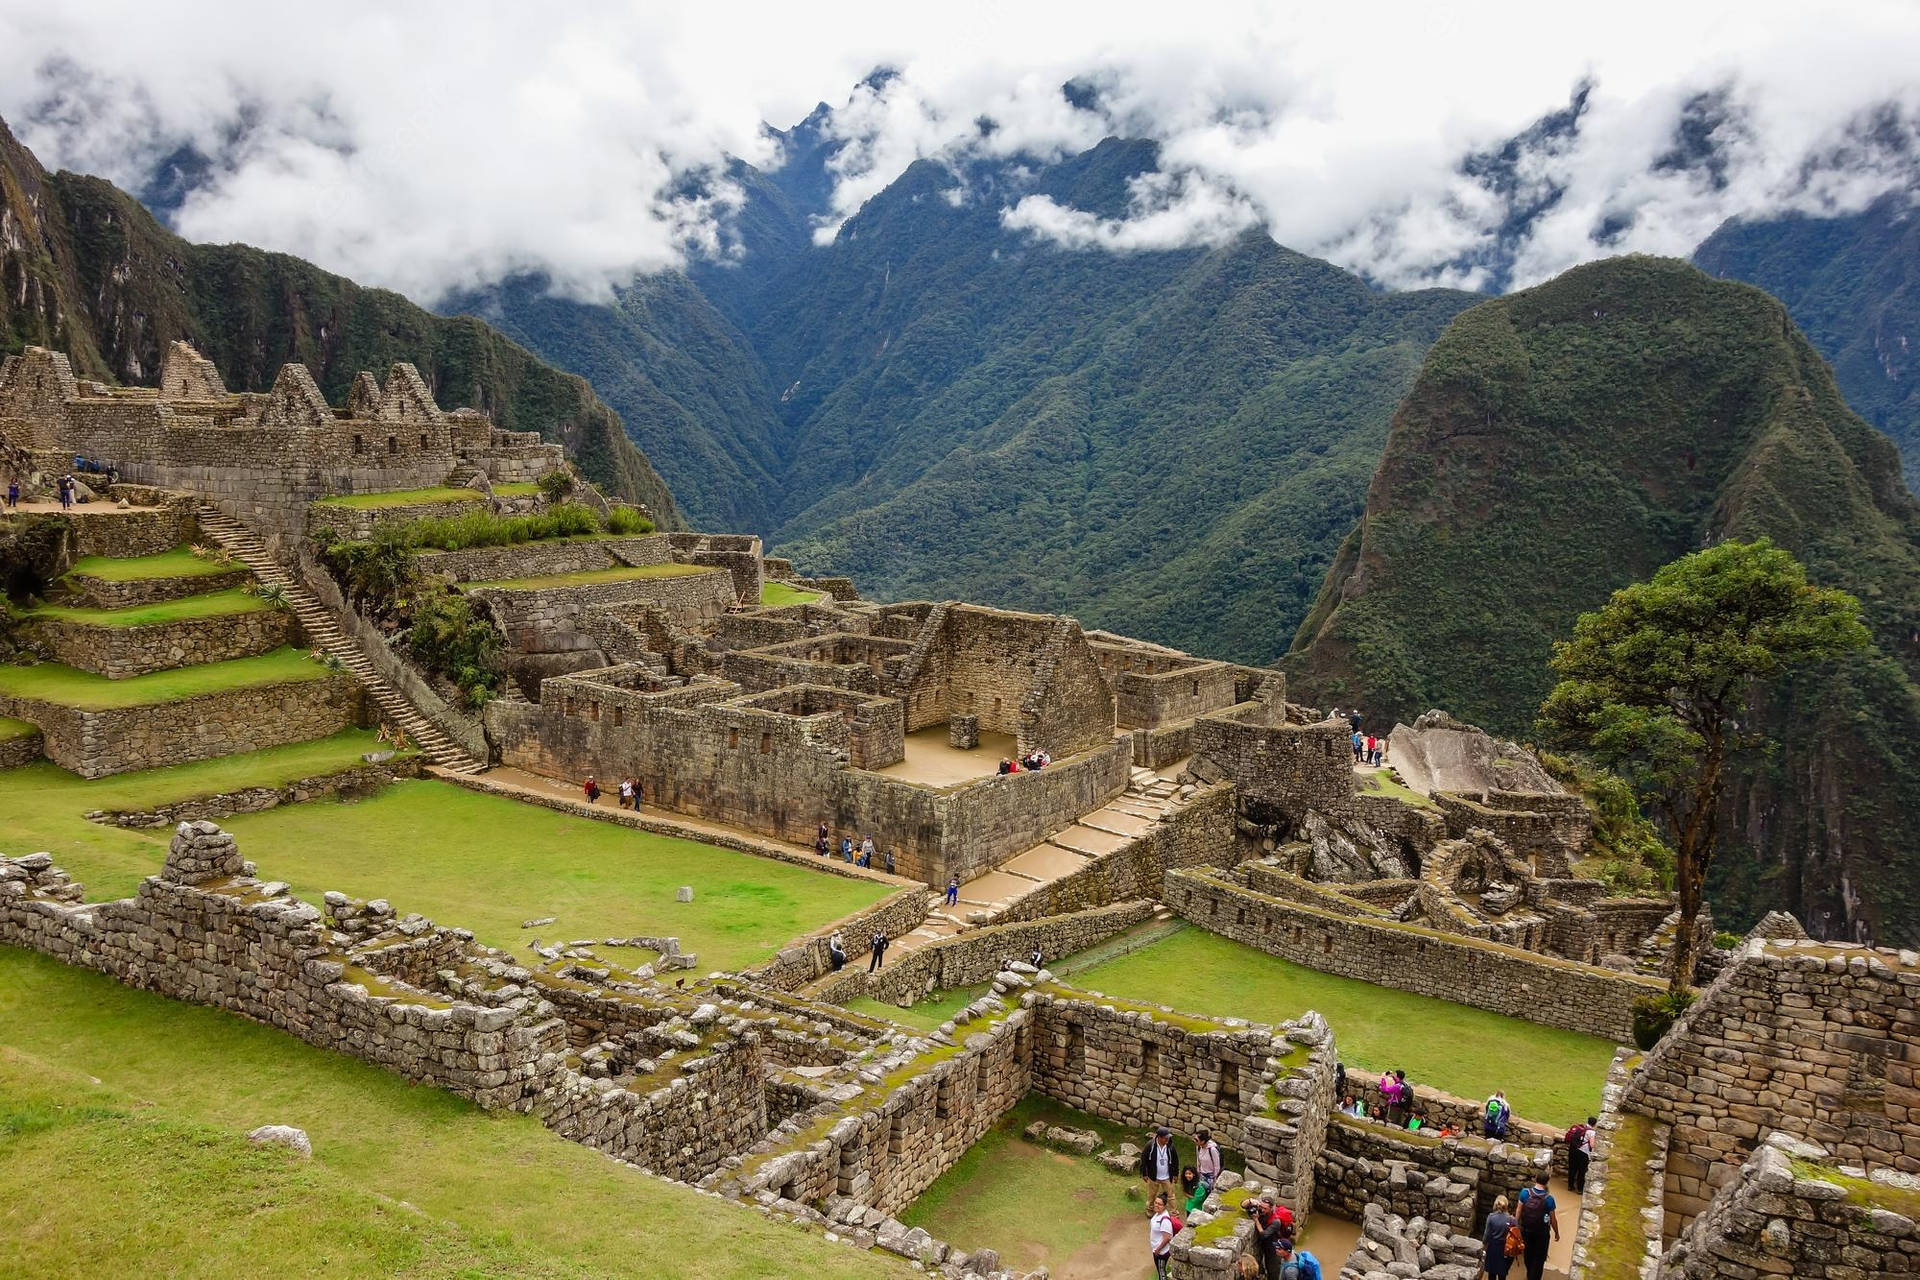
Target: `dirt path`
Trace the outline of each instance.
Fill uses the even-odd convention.
[[[1133,1280],[1137,1277],[1152,1277],[1153,1268],[1147,1247],[1146,1219],[1143,1213],[1115,1219],[1097,1241],[1078,1250],[1062,1262],[1050,1268],[1055,1280]]]

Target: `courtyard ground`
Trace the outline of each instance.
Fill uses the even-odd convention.
[[[1060,969],[1064,981],[1114,996],[1163,1004],[1198,1014],[1279,1023],[1312,1008],[1328,1018],[1342,1059],[1350,1069],[1404,1069],[1411,1081],[1476,1100],[1504,1088],[1517,1116],[1562,1128],[1598,1110],[1600,1091],[1616,1045],[1610,1041],[1321,972],[1292,963],[1192,926],[1142,948],[1080,971],[1070,963]]]
[[[761,605],[780,607],[817,602],[822,597],[819,592],[806,591],[778,581],[765,581],[762,588]]]
[[[676,935],[702,970],[745,968],[766,959],[801,934],[872,904],[889,892],[888,886],[558,812],[433,781],[403,781],[368,799],[289,806],[223,821],[264,878],[285,880],[298,895],[317,902],[326,890],[389,900],[398,912],[417,912],[443,924],[471,929],[484,943],[515,950],[536,936],[547,942],[638,935]],[[555,923],[524,931],[521,922],[550,916]],[[675,901],[680,886],[694,889],[693,903]]]
[[[267,1275],[389,1276],[697,1277],[701,1280],[764,1280],[795,1275],[873,1278],[908,1274],[905,1267],[719,1204],[562,1139],[528,1116],[486,1112],[444,1093],[226,1013],[176,1002],[16,949],[0,947],[0,1184],[33,1191],[0,1198],[0,1274],[25,1276],[188,1275],[210,1280]],[[311,1162],[243,1143],[244,1132],[270,1122],[306,1129],[315,1147]]]

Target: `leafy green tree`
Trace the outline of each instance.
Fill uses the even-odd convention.
[[[1540,709],[1541,729],[1554,739],[1579,745],[1623,777],[1667,830],[1674,844],[1679,914],[1670,978],[1675,995],[1688,987],[1696,956],[1695,934],[1705,877],[1716,846],[1721,795],[1729,752],[1766,746],[1749,713],[1755,687],[1795,667],[1827,660],[1869,643],[1858,600],[1843,591],[1810,585],[1794,556],[1762,539],[1751,543],[1725,542],[1667,564],[1649,581],[1617,590],[1604,608],[1578,617],[1572,641],[1557,643],[1551,665],[1560,678]]]

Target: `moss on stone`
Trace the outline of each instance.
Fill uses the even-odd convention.
[[[1648,1243],[1640,1212],[1648,1205],[1651,1188],[1651,1162],[1654,1156],[1654,1120],[1627,1111],[1620,1114],[1606,1154],[1604,1196],[1597,1230],[1587,1246],[1591,1280],[1637,1280]]]
[[[1920,1222],[1920,1189],[1895,1187],[1843,1172],[1837,1168],[1801,1159],[1793,1159],[1790,1163],[1796,1180],[1819,1180],[1839,1186],[1847,1192],[1847,1202],[1860,1207],[1885,1209]]]

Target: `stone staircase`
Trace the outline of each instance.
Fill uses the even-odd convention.
[[[253,573],[264,584],[280,587],[310,644],[334,656],[363,685],[386,719],[403,729],[409,741],[435,765],[454,773],[477,774],[486,768],[416,708],[376,670],[354,639],[341,628],[327,608],[291,573],[279,563],[249,529],[211,506],[203,504],[196,515],[200,530]]]

